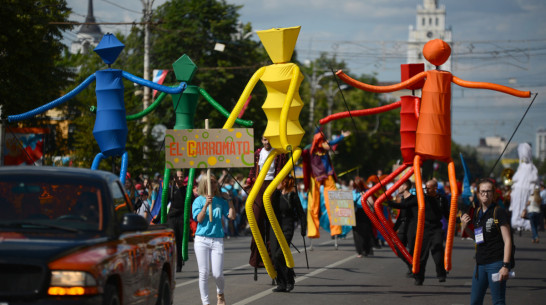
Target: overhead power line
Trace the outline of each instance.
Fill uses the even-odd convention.
[[[159,22],[49,22],[49,24],[56,25],[140,25],[149,24],[156,25],[161,23]]]
[[[137,11],[130,9],[124,7],[119,5],[119,4],[106,0],[102,0],[102,1],[110,4],[127,11],[135,13],[140,14],[142,15],[142,11]]]

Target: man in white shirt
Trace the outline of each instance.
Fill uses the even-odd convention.
[[[273,164],[267,170],[267,174],[253,205],[253,209],[257,225],[260,231],[261,235],[264,239],[264,243],[268,246],[270,226],[264,207],[263,200],[263,195],[265,190],[271,182],[284,166],[287,160],[286,154],[280,154],[275,157]],[[251,168],[245,186],[245,191],[249,193],[268,156],[273,151],[268,139],[262,136],[261,140],[263,147],[256,150],[254,154],[254,167]],[[252,237],[251,246],[251,254],[249,264],[255,268],[254,280],[257,280],[257,268],[264,267],[263,263],[254,239]]]

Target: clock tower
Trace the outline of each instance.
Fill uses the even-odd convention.
[[[423,5],[418,5],[417,9],[416,26],[410,25],[409,30],[409,35],[407,55],[407,63],[425,63],[425,70],[435,69],[435,67],[426,61],[422,55],[422,51],[424,44],[433,39],[440,39],[452,46],[452,37],[451,28],[446,28],[445,23],[446,11],[444,5],[438,6],[438,0],[423,0]],[[451,71],[451,57],[438,69]]]

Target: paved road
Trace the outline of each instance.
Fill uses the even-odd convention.
[[[401,304],[405,305],[420,304],[469,304],[472,272],[474,265],[474,243],[470,240],[462,240],[456,236],[454,243],[453,267],[445,283],[439,283],[435,276],[434,266],[429,258],[424,286],[414,286],[413,279],[405,277],[406,267],[392,252],[388,246],[376,250],[372,257],[356,258],[351,232],[346,239],[339,240],[337,251],[334,246],[334,241],[322,230],[322,238],[313,241],[313,251],[308,251],[309,269],[306,268],[305,253],[298,253],[293,249],[297,276],[295,289],[289,293],[273,293],[271,280],[264,269],[259,269],[258,281],[253,281],[253,269],[248,264],[250,236],[225,239],[225,292],[227,304],[259,304],[266,305],[311,304],[315,305],[328,304]],[[515,235],[516,251],[516,278],[508,281],[507,304],[546,304],[546,237],[543,243],[537,244],[531,243],[530,232],[524,232],[522,236]],[[197,280],[197,268],[192,245],[190,243],[190,256],[181,273],[177,273],[174,304],[201,304]],[[214,283],[211,279],[210,284],[211,305],[216,303],[216,294]],[[303,251],[303,242],[300,236],[293,241],[298,250]],[[491,304],[491,296],[487,293],[484,304]]]

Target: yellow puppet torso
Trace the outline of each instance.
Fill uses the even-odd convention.
[[[260,79],[266,87],[267,91],[267,96],[262,108],[267,116],[268,122],[264,135],[269,141],[273,148],[280,149],[285,153],[280,141],[280,133],[279,122],[282,108],[292,81],[296,65],[292,63],[274,64],[266,67],[265,71]],[[298,69],[298,74],[296,88],[289,110],[287,124],[287,137],[288,143],[293,147],[298,147],[304,134],[304,131],[299,122],[299,115],[303,107],[303,103],[299,94],[299,86],[303,80],[303,76]]]

